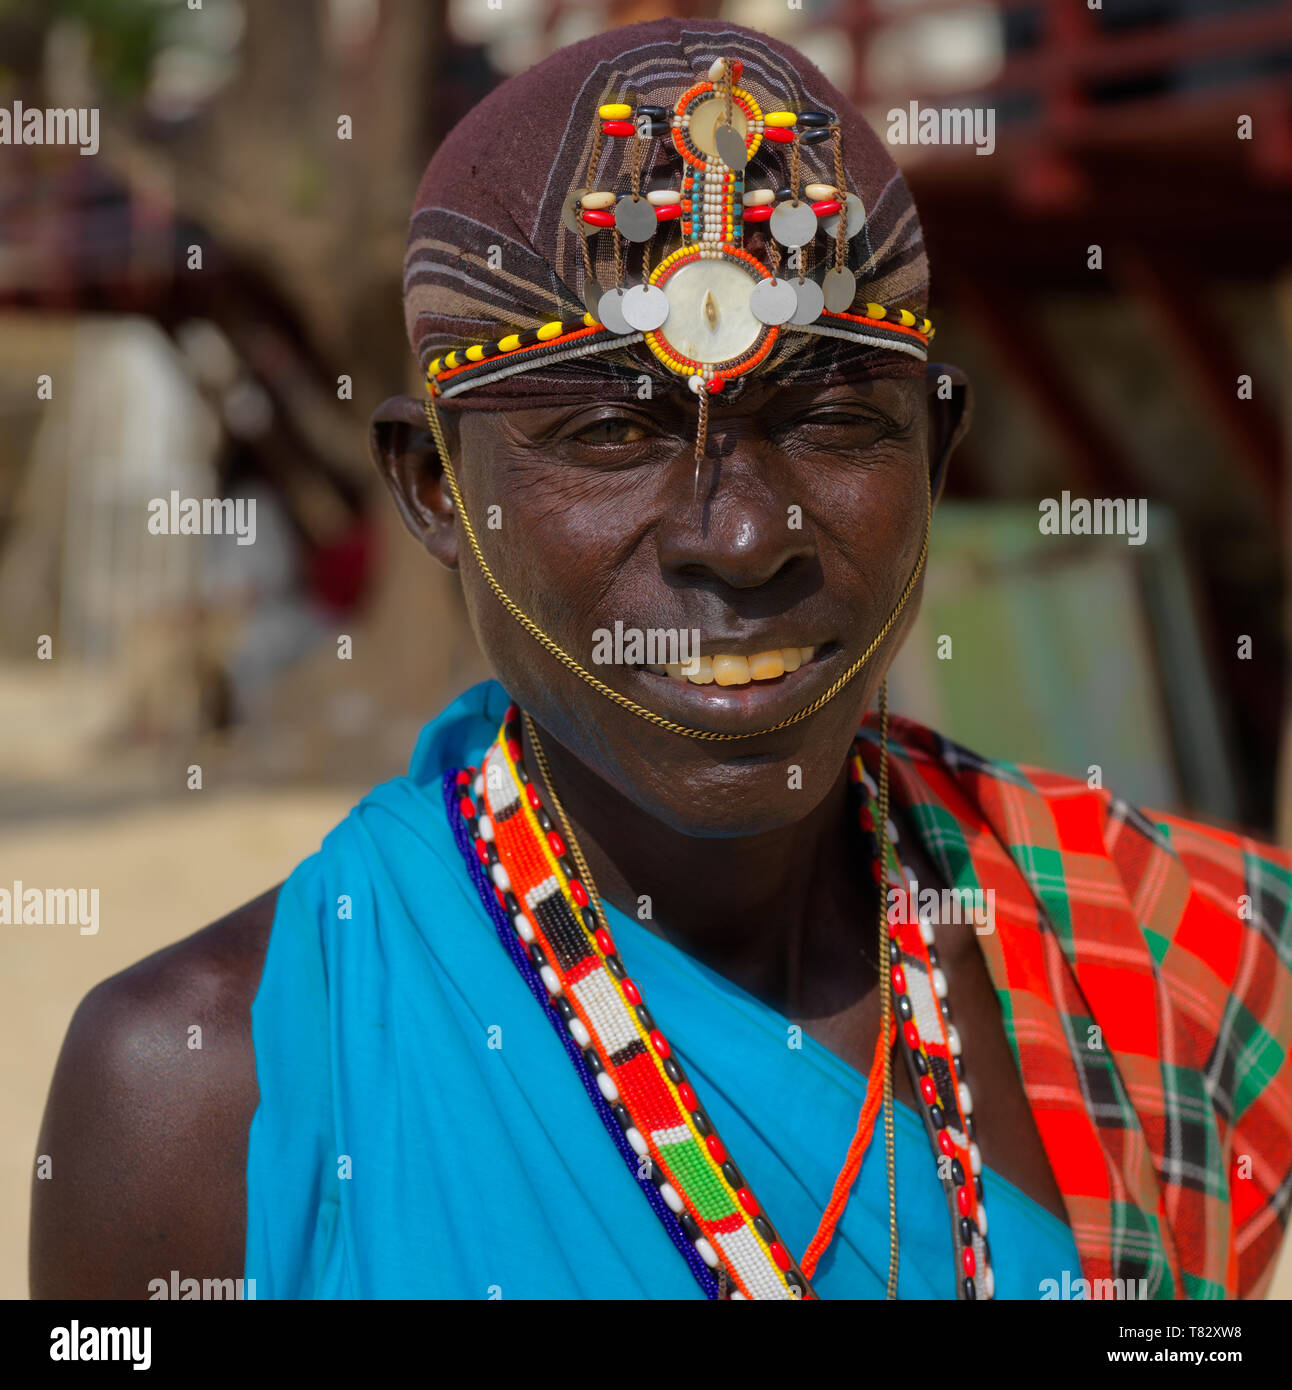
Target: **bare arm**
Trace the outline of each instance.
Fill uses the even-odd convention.
[[[249,1128],[258,1101],[249,1011],[258,985],[278,891],[277,887],[212,925],[94,987],[73,1017],[58,1061],[39,1138],[32,1204],[30,1283],[33,1298],[147,1298],[153,1278],[240,1278],[243,1273],[246,1214],[245,1168]]]

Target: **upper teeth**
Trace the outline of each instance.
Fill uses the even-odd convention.
[[[695,658],[689,662],[647,666],[649,670],[701,685],[716,683],[723,686],[743,685],[753,681],[774,679],[787,672],[792,672],[811,659],[816,647],[806,646],[797,648],[774,649],[749,656],[720,654]]]

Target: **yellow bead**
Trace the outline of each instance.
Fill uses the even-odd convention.
[[[763,120],[765,125],[775,127],[786,127],[793,126],[797,120],[796,113],[785,111],[764,113]]]
[[[466,350],[465,355],[466,361],[475,362],[482,360],[484,355],[484,350],[483,345],[474,345]]]
[[[633,114],[633,108],[627,103],[609,103],[599,106],[598,115],[603,119],[627,119]]]
[[[541,341],[547,341],[559,335],[562,331],[563,325],[560,321],[554,321],[543,325],[537,329],[537,338]]]
[[[583,324],[588,327],[595,326],[598,322],[589,311],[584,313],[582,320]]]
[[[510,334],[499,341],[499,348],[500,352],[505,352],[513,350],[519,346],[519,334]]]
[[[905,308],[899,311],[899,319],[902,325],[907,326],[913,326],[916,322],[915,315]]]
[[[887,313],[885,306],[872,302],[868,302],[866,306],[866,316],[875,319],[884,319]]]
[[[454,369],[458,364],[456,350],[450,352],[444,360],[446,369]]]
[[[441,358],[436,358],[431,361],[427,370],[429,376],[434,376],[441,370]]]

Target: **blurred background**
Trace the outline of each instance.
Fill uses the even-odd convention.
[[[894,147],[920,208],[932,265],[937,355],[968,370],[978,413],[939,514],[923,612],[893,677],[894,706],[983,752],[1086,776],[1092,764],[1120,795],[1292,842],[1292,772],[1287,739],[1289,353],[1292,342],[1292,4],[1236,0],[833,0],[642,3],[476,0],[0,0],[0,106],[98,108],[99,149],[0,144],[0,882],[99,888],[101,928],[1,927],[0,1008],[11,1034],[0,1056],[0,1296],[25,1297],[26,1209],[37,1126],[57,1049],[74,1005],[95,981],[215,918],[284,877],[368,786],[403,770],[419,726],[485,671],[452,580],[404,532],[366,460],[366,419],[387,394],[421,390],[403,331],[399,284],[408,210],[423,167],[444,132],[498,82],[560,46],[608,27],[667,14],[727,18],[781,37],[804,52],[885,131],[894,106],[992,107],[997,147],[989,158],[966,146]],[[1037,503],[1063,493],[1149,500],[1148,544],[1038,535]],[[257,540],[149,534],[148,501],[169,496],[256,499]],[[955,635],[951,662],[936,655],[942,633]]]

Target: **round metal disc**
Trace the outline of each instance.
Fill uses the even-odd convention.
[[[851,305],[856,294],[856,277],[848,268],[840,266],[833,269],[825,275],[822,286],[825,307],[834,312],[845,312]]]
[[[703,259],[685,263],[661,285],[670,305],[670,315],[660,335],[672,352],[710,366],[737,359],[752,348],[765,328],[754,316],[749,305],[755,277],[745,266],[735,262]]]
[[[667,297],[659,287],[643,284],[626,291],[620,303],[623,317],[635,331],[647,332],[660,328],[668,318],[670,306]]]
[[[643,196],[634,201],[631,195],[624,195],[617,203],[615,209],[615,223],[621,235],[630,242],[643,242],[653,235],[657,228],[657,217],[655,208]]]
[[[582,186],[573,190],[567,198],[562,210],[562,221],[567,229],[579,235],[586,236],[596,229],[589,224],[582,221],[580,199],[588,190]]]
[[[584,304],[588,312],[597,318],[599,309],[599,303],[604,293],[603,288],[595,278],[585,279],[582,292]]]
[[[630,334],[635,331],[623,315],[622,308],[624,297],[627,292],[612,289],[605,292],[599,301],[596,316],[608,331],[616,335]]]
[[[849,192],[846,196],[847,212],[846,235],[849,240],[862,231],[865,223],[865,210],[861,198]],[[821,220],[822,230],[831,237],[835,235],[840,214],[832,214]]]
[[[775,207],[768,224],[772,236],[784,247],[794,248],[804,245],[814,239],[818,226],[818,219],[810,203],[800,200],[797,205],[792,201],[782,202]]]
[[[748,155],[744,136],[735,127],[723,123],[716,126],[714,139],[718,155],[729,168],[737,170],[744,168],[747,162]]]
[[[789,321],[797,309],[798,299],[791,281],[781,278],[776,280],[764,279],[759,281],[750,294],[750,308],[755,317],[765,324],[778,325]]]
[[[789,321],[796,325],[807,325],[816,320],[824,309],[824,293],[817,281],[811,278],[791,281],[797,300],[797,308]]]
[[[704,155],[716,157],[720,153],[715,142],[716,125],[725,124],[724,98],[717,96],[707,96],[690,107],[688,131],[691,143]],[[731,123],[743,140],[748,128],[748,121],[743,109],[738,104],[733,103]]]

